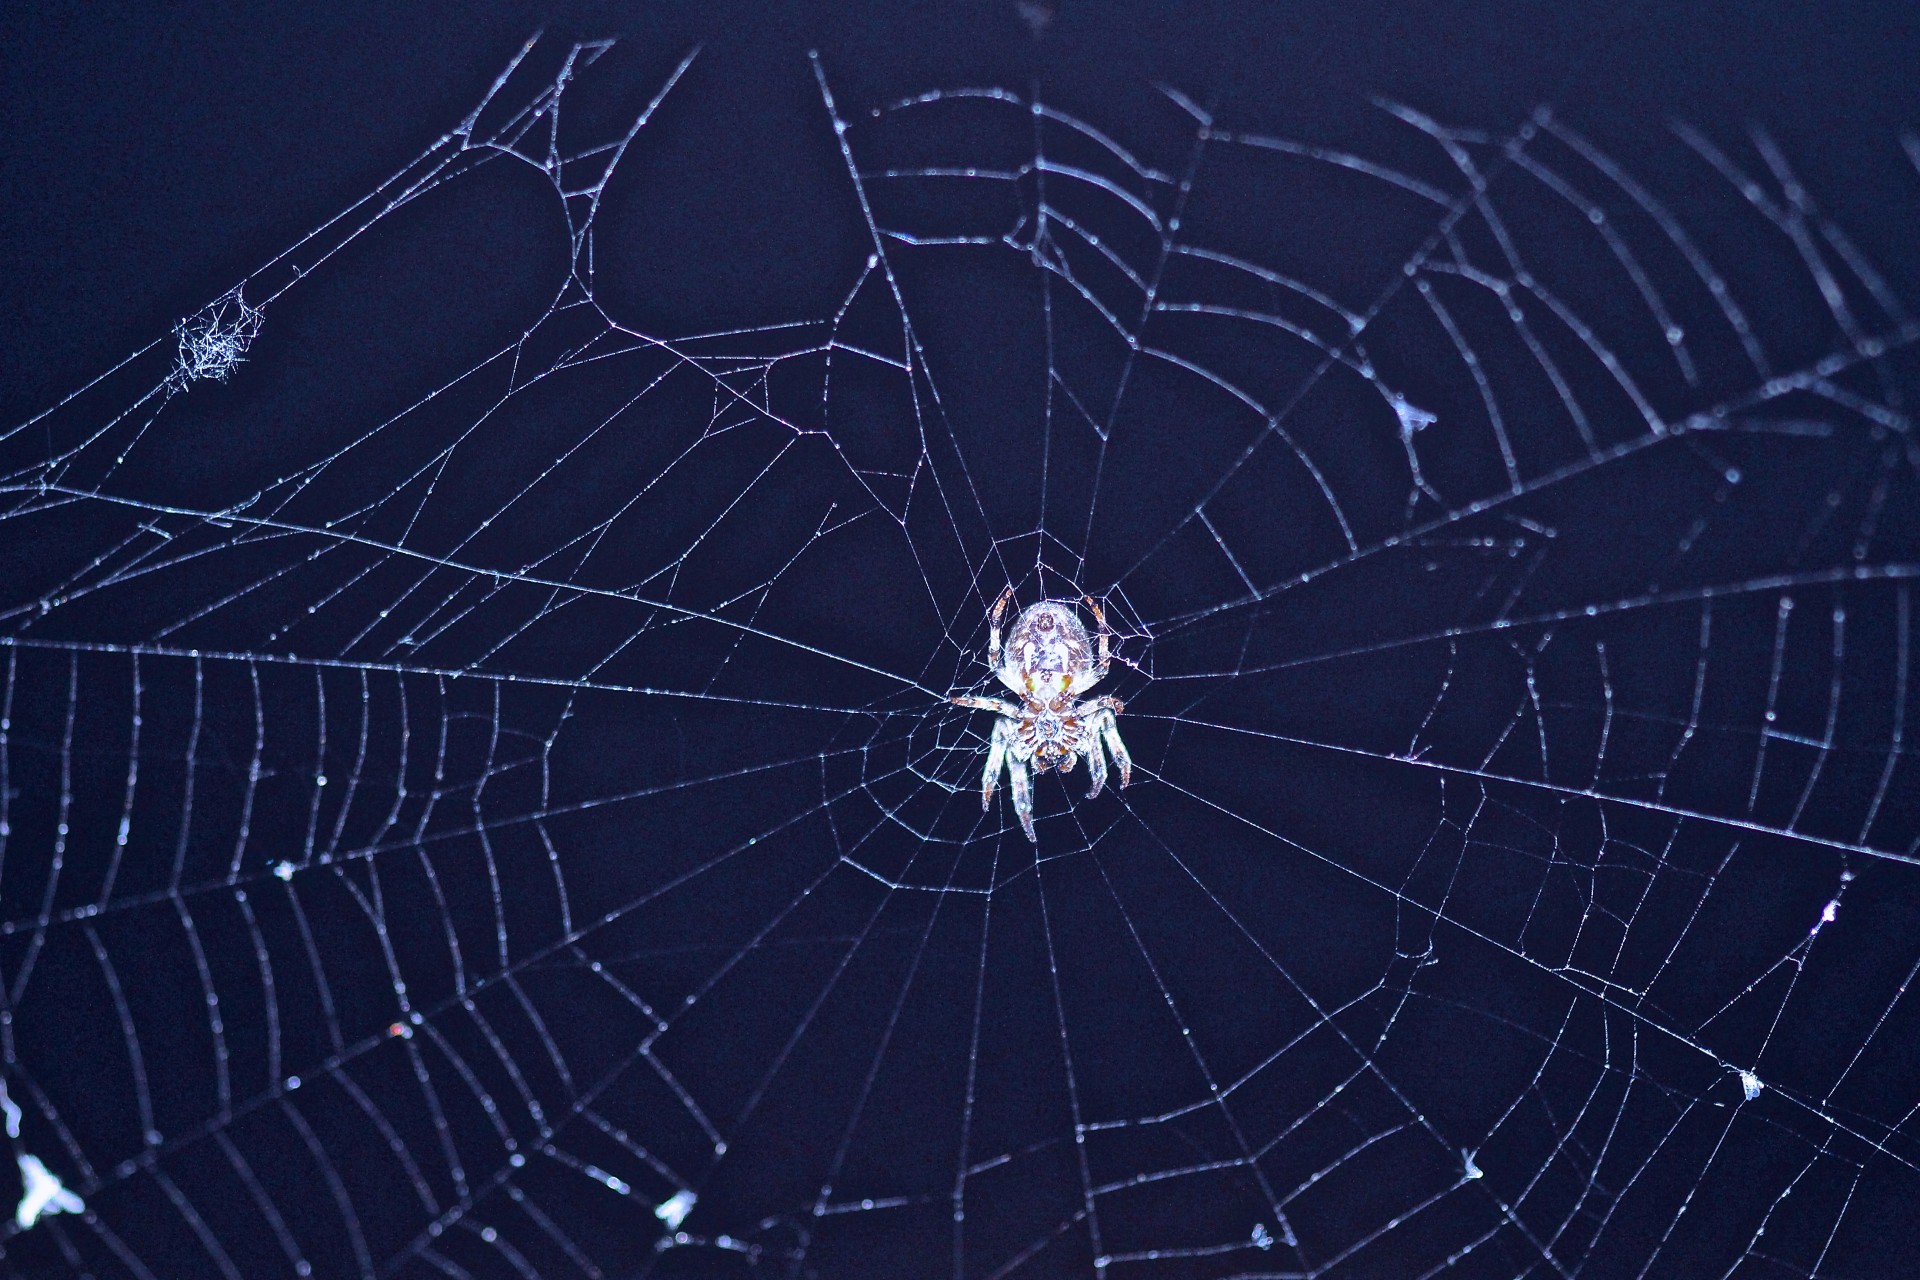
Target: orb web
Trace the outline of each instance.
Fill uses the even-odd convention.
[[[1913,579],[1920,570],[1910,289],[1828,214],[1765,132],[1633,139],[1662,186],[1555,113],[1459,123],[1386,102],[1353,142],[1279,136],[1163,89],[1152,112],[1099,120],[1026,89],[937,87],[901,100],[847,102],[815,58],[816,114],[793,128],[834,162],[826,252],[782,260],[830,305],[713,324],[683,282],[721,269],[720,247],[637,246],[650,194],[688,180],[668,162],[688,63],[648,79],[598,45],[535,44],[418,160],[108,373],[0,437],[0,651],[0,1059],[24,1198],[3,1245],[11,1274],[129,1276],[1113,1275],[1844,1275],[1910,1252],[1917,1135],[1911,1098],[1920,768],[1910,738]],[[1103,602],[1135,783],[1086,800],[1083,775],[1036,779],[1037,846],[978,787],[988,722],[948,698],[984,687],[987,612],[1008,585],[1021,597]]]

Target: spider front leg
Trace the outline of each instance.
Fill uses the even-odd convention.
[[[1010,584],[1002,592],[990,614],[990,634],[988,654],[989,666],[997,671],[1000,665],[1000,660],[1002,637],[1001,624],[1007,605],[1015,598],[1013,589]]]
[[[1111,633],[1105,621],[1103,608],[1088,594],[1082,599],[1095,618],[1098,629],[1097,663],[1074,678],[1066,692],[1075,695],[1084,692],[1108,677],[1110,666],[1110,643]]]

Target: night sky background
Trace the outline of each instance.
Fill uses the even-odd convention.
[[[0,1226],[0,1276],[1870,1276],[1920,1269],[1920,10],[1903,5],[16,6],[0,17],[0,1076],[30,1153],[86,1212]],[[1105,602],[1137,768],[1127,792],[1087,801],[1080,775],[1036,785],[1040,840],[975,805],[986,713],[955,711],[951,692],[987,693],[986,612],[1007,587]],[[595,201],[512,157],[432,150],[538,35],[473,136],[508,130],[581,42],[559,153],[622,137],[670,82]],[[223,384],[170,376],[176,325],[244,281],[261,336]]]

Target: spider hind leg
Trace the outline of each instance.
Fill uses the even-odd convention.
[[[1090,751],[1097,752],[1102,744],[1119,770],[1119,787],[1124,788],[1130,784],[1132,761],[1118,731],[1116,716],[1123,708],[1123,703],[1109,695],[1084,704]]]
[[[1037,840],[1032,813],[1032,796],[1027,767],[1016,757],[1010,757],[1007,763],[1013,807],[1029,842],[1037,845]]]
[[[990,809],[999,774],[1006,761],[1007,753],[1007,743],[1001,729],[1005,721],[996,723],[982,776],[981,800],[983,812]]]
[[[1088,765],[1091,783],[1087,798],[1092,799],[1100,795],[1106,783],[1108,774],[1107,761],[1096,732],[1089,732],[1084,750]]]

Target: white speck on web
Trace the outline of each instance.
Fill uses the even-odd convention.
[[[85,1204],[81,1197],[67,1190],[58,1178],[35,1156],[23,1153],[17,1157],[24,1192],[15,1212],[16,1225],[22,1230],[30,1229],[43,1215],[84,1212]]]
[[[655,1208],[655,1216],[671,1231],[677,1230],[697,1201],[697,1196],[690,1190],[683,1189]]]

